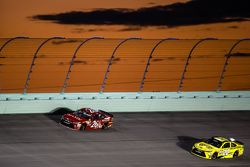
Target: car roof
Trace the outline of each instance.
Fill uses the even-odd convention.
[[[80,108],[82,109],[78,109],[83,112],[96,113],[97,111],[93,109],[89,108]]]
[[[222,137],[212,137],[215,139],[222,142],[228,142],[230,141],[226,138]]]

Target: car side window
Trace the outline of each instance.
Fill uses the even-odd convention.
[[[99,118],[102,119],[106,118],[105,117],[104,115],[100,114],[99,113]]]
[[[224,144],[222,148],[230,148],[230,142],[229,144],[228,142]]]
[[[98,115],[94,115],[93,118],[95,120],[99,119]]]
[[[231,143],[231,147],[236,147],[236,144],[235,143]]]
[[[94,119],[97,120],[104,119],[105,116],[101,114],[96,114],[95,116],[94,114]]]

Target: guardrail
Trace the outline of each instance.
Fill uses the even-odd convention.
[[[0,94],[0,114],[25,113],[47,113],[57,108],[68,108],[74,110],[84,107],[88,107],[105,110],[111,112],[147,112],[170,111],[211,111],[246,110],[250,110],[250,91],[223,91],[221,92],[180,92],[182,93],[174,92],[146,92],[140,93],[130,92],[108,93],[65,93],[61,94],[57,93],[42,93],[20,94]]]

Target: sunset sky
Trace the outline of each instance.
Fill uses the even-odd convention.
[[[247,7],[247,1],[239,0],[234,2],[222,0],[218,1],[210,0],[195,0],[191,1],[185,0],[102,0],[92,0],[90,1],[78,0],[0,0],[0,37],[5,38],[18,36],[41,37],[61,36],[75,38],[84,38],[94,36],[102,36],[106,38],[125,38],[129,37],[158,38],[173,37],[185,39],[196,38],[214,37],[219,38],[232,39],[245,38],[250,37],[250,13]]]

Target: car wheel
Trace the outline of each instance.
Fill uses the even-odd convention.
[[[108,123],[105,123],[102,127],[102,129],[107,129],[108,127]]]
[[[212,156],[211,158],[213,159],[217,159],[218,155],[219,154],[215,152]]]
[[[238,157],[238,151],[235,151],[233,155],[233,158]]]
[[[81,131],[84,131],[86,128],[86,124],[82,124],[80,128]]]

